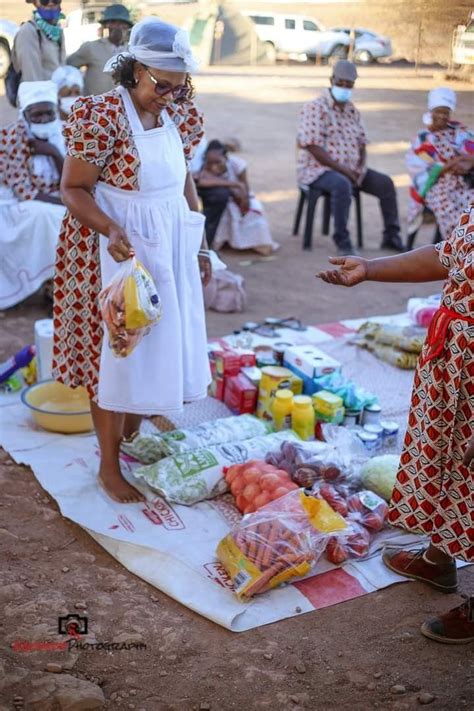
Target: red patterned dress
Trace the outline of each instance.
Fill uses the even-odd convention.
[[[71,214],[67,213],[62,226],[57,253],[55,279],[53,373],[56,379],[72,387],[84,386],[92,399],[97,400],[98,380],[103,330],[98,304],[98,296],[102,287],[100,270],[99,235],[76,220]],[[68,155],[101,168],[99,180],[112,187],[130,191],[139,190],[140,161],[121,95],[115,90],[101,96],[88,97],[77,102],[65,128]],[[193,103],[174,105],[167,110],[180,135],[186,159],[190,160],[203,135],[202,118]]]
[[[429,346],[425,345],[415,376],[409,420],[396,484],[392,496],[389,518],[391,523],[430,536],[433,544],[448,554],[469,561],[474,561],[474,473],[462,463],[464,452],[474,432],[474,203],[463,212],[459,223],[450,240],[437,245],[441,262],[450,272],[444,288],[442,306],[461,317],[449,321],[444,345],[438,356],[425,362]]]

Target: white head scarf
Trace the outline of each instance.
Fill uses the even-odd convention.
[[[73,66],[65,65],[57,68],[52,75],[51,79],[56,85],[58,91],[66,87],[70,88],[78,86],[81,92],[84,87],[84,80],[83,75],[80,70]]]
[[[456,107],[456,94],[452,89],[445,87],[440,87],[430,91],[428,95],[428,106],[429,112],[440,107],[448,107],[452,111],[454,111]]]
[[[56,84],[52,81],[25,81],[20,84],[18,91],[18,106],[21,112],[24,112],[28,107],[38,103],[43,103],[45,102],[52,103],[57,107],[58,101],[58,90]]]
[[[198,63],[192,52],[188,32],[168,23],[162,21],[157,18],[148,18],[136,24],[131,31],[128,50],[120,55],[131,57],[149,67],[172,72],[181,72],[192,73],[197,71]],[[105,74],[113,71],[113,66],[119,54],[107,61],[104,70]]]

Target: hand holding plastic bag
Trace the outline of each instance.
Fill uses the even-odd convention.
[[[127,357],[135,348],[141,340],[162,317],[162,304],[151,275],[137,259],[133,258],[122,263],[114,277],[99,295],[99,301],[102,317],[107,328],[109,336],[109,345],[116,357]]]

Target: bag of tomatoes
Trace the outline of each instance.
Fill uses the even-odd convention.
[[[253,460],[242,464],[236,464],[224,469],[224,476],[236,501],[236,505],[240,512],[245,514],[252,513],[268,503],[285,495],[290,491],[298,489],[298,485],[291,481],[290,475],[285,471],[263,461]]]
[[[354,494],[347,499],[347,506],[349,514],[349,518],[356,521],[362,525],[372,533],[378,532],[384,527],[386,519],[388,515],[388,506],[384,499],[383,499],[376,494],[368,490],[364,490]]]

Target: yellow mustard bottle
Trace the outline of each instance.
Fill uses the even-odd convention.
[[[288,389],[279,389],[275,394],[272,406],[272,410],[274,425],[276,430],[279,431],[291,428],[293,401],[293,392]]]
[[[292,429],[299,435],[302,440],[307,440],[314,439],[315,425],[315,414],[311,398],[308,396],[301,395],[293,397],[292,420]]]

